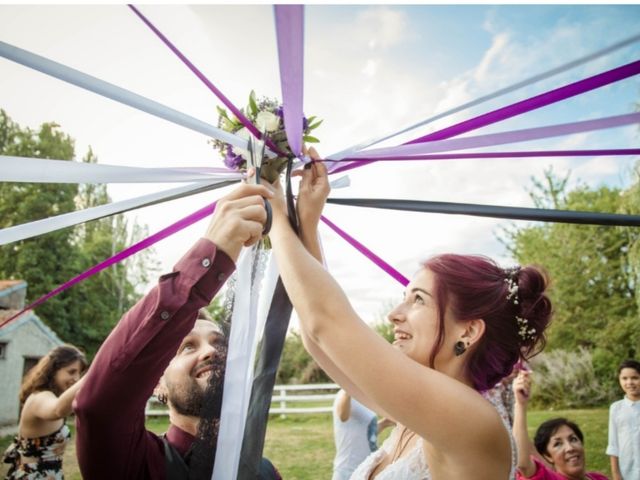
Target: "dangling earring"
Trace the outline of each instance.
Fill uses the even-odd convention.
[[[456,356],[460,356],[465,353],[466,349],[466,348],[465,344],[461,341],[459,341],[455,343],[454,348],[454,352]]]
[[[157,399],[161,404],[166,405],[168,400],[167,397],[167,395],[163,393],[157,395]]]

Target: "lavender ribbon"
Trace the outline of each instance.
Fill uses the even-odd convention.
[[[387,157],[401,155],[419,155],[432,153],[475,148],[543,139],[547,138],[628,125],[640,122],[640,113],[627,114],[584,121],[511,131],[461,138],[457,138],[414,144],[408,144],[396,147],[373,149],[355,154],[351,158],[358,159],[375,160],[379,157]]]
[[[339,227],[325,217],[321,216],[322,221],[361,253],[398,282],[405,287],[410,281],[398,271],[365,246],[361,243],[352,237]]]
[[[640,60],[625,65],[553,90],[484,114],[413,140],[404,144],[406,145],[446,139],[519,115],[616,82],[640,73]],[[361,160],[356,162],[331,169],[332,174],[358,167],[371,161]],[[364,155],[351,155],[360,158]]]
[[[303,114],[303,71],[304,11],[302,5],[274,5],[281,84],[281,89],[283,97],[283,116],[286,135],[291,150],[296,157],[300,158],[302,154]]]
[[[533,76],[521,81],[450,109],[436,114],[426,119],[395,132],[387,135],[362,142],[332,155],[333,158],[340,159],[347,157],[354,152],[359,151],[430,123],[481,104],[540,81],[551,77],[591,61],[636,42],[640,41],[640,35],[637,34],[597,51],[541,73]]]
[[[240,110],[205,76],[162,32],[157,29],[153,23],[149,20],[133,5],[129,4],[129,8],[149,27],[172,52],[184,63],[211,92],[215,94],[218,98],[255,137],[262,138],[262,134]],[[280,155],[284,155],[271,140],[267,138],[265,142],[269,148]]]
[[[584,150],[560,150],[538,151],[518,151],[496,152],[464,153],[456,153],[434,154],[379,156],[375,158],[375,161],[404,161],[427,160],[476,159],[518,158],[555,157],[610,156],[617,156],[640,155],[640,149],[635,149],[606,149]],[[329,162],[336,160],[323,160]],[[350,160],[350,158],[345,158],[345,160]]]
[[[135,244],[119,252],[113,256],[94,266],[46,294],[0,324],[0,329],[19,317],[25,312],[33,309],[50,298],[70,288],[76,284],[92,276],[140,251],[145,249],[204,218],[214,212],[217,201],[195,212]]]

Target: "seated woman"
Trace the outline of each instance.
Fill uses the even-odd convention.
[[[327,373],[351,395],[374,411],[397,422],[397,426],[379,450],[371,454],[352,475],[351,480],[372,479],[446,479],[507,480],[514,473],[515,457],[508,428],[493,405],[480,394],[509,374],[518,359],[534,352],[551,317],[551,304],[545,293],[547,282],[545,275],[533,266],[504,270],[486,257],[448,254],[436,256],[424,262],[405,290],[404,299],[387,317],[394,327],[395,339],[392,346],[369,328],[353,309],[342,290],[320,262],[320,247],[317,240],[317,226],[329,190],[326,167],[315,161],[302,175],[297,204],[302,238],[296,236],[288,222],[281,185],[274,185],[273,226],[270,235],[283,282],[298,314],[305,346]],[[397,232],[401,247],[403,232]],[[417,235],[416,230],[404,235]]]
[[[529,479],[534,480],[607,480],[606,476],[596,472],[586,472],[583,434],[576,424],[564,418],[554,418],[542,423],[538,428],[534,439],[535,451],[528,436],[527,429],[527,407],[531,389],[530,371],[521,371],[513,384],[513,388],[515,396],[515,406],[513,432],[516,441],[518,453],[518,465],[517,480]]]
[[[70,438],[70,431],[64,420],[72,411],[72,402],[82,383],[81,376],[87,368],[87,362],[84,355],[73,346],[64,345],[55,348],[44,357],[29,371],[24,380],[20,392],[21,413],[18,434],[5,453],[4,463],[11,463],[6,479],[63,479],[62,460],[66,445]]]

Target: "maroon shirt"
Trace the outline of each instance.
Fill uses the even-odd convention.
[[[100,348],[88,372],[85,382],[74,402],[77,431],[76,439],[78,461],[83,477],[92,480],[165,479],[165,456],[161,438],[145,429],[145,406],[163,372],[175,355],[182,340],[193,328],[199,308],[207,305],[235,268],[233,261],[207,239],[200,239],[176,265],[173,272],[160,277],[159,283],[124,316]],[[193,436],[172,425],[166,435],[169,441],[183,456],[194,440]]]

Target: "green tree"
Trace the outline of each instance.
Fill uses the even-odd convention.
[[[551,278],[550,294],[554,305],[554,317],[548,333],[548,350],[559,348],[570,351],[583,347],[593,352],[595,373],[610,378],[615,364],[624,358],[637,355],[639,346],[638,305],[635,290],[638,264],[630,253],[637,248],[639,232],[632,228],[548,223],[505,231],[505,244],[520,264],[539,264],[546,268]],[[587,211],[637,213],[640,209],[637,202],[625,201],[638,187],[637,183],[626,192],[610,187],[591,188],[581,185],[567,192],[567,177],[559,178],[550,170],[546,170],[543,181],[535,180],[531,196],[537,207]]]
[[[0,247],[0,278],[26,279],[28,286],[28,302],[32,301],[97,263],[107,258],[145,235],[145,229],[135,225],[130,230],[123,215],[116,215]],[[155,272],[156,264],[151,258],[152,252],[144,252],[125,262],[120,263],[52,298],[37,308],[38,315],[64,340],[80,347],[92,356],[117,321],[138,297],[135,286],[146,283],[149,275]],[[47,184],[13,183],[0,183],[0,228],[7,227],[80,209],[89,208],[110,202],[105,185]],[[10,119],[4,111],[0,110],[0,154],[66,160],[74,160],[74,141],[53,123],[44,123],[38,131],[21,127]],[[90,148],[83,161],[94,164],[98,159]]]

